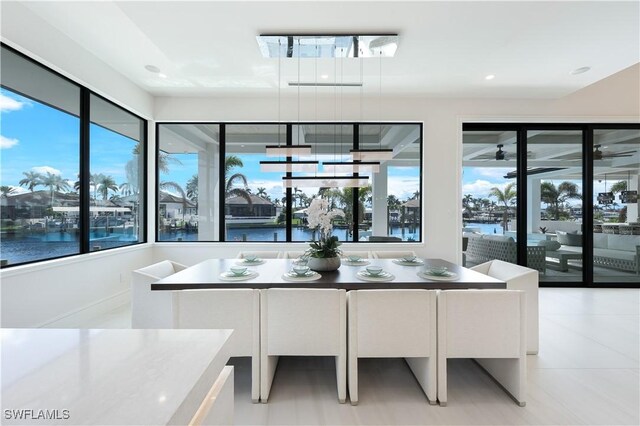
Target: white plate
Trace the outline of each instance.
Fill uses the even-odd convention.
[[[306,276],[300,276],[296,274],[292,274],[288,272],[282,275],[282,279],[286,281],[300,282],[309,281],[313,281],[317,280],[321,278],[321,274],[318,273],[313,271],[308,271],[310,272],[304,275]]]
[[[420,277],[431,280],[442,281],[453,281],[458,279],[458,275],[457,274],[452,272],[448,272],[447,275],[433,275],[428,273],[424,271],[421,271],[416,274]]]
[[[415,261],[410,262],[402,259],[393,259],[392,262],[400,265],[407,266],[420,266],[424,265],[424,261],[420,259],[418,259]]]
[[[220,273],[219,278],[224,281],[243,281],[252,279],[258,276],[258,272],[254,271],[245,271],[245,273],[241,275],[236,275],[231,272],[227,272]]]
[[[358,261],[354,262],[355,261],[350,261],[347,259],[342,259],[341,262],[346,265],[351,266],[362,266],[370,264],[370,261],[366,259],[362,259]]]
[[[373,276],[364,270],[360,271],[356,274],[359,279],[366,281],[391,281],[395,279],[395,276],[385,271],[378,275]]]
[[[251,262],[245,259],[242,259],[235,263],[238,265],[246,266],[250,265],[251,266],[260,265],[265,263],[265,260],[263,259],[258,259],[254,261],[251,261]]]

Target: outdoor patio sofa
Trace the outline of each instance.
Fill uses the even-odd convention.
[[[500,235],[470,234],[465,233],[464,237],[468,238],[466,250],[463,256],[463,264],[465,267],[467,262],[478,264],[494,260],[500,260],[511,263],[517,263],[517,249],[515,240],[511,237]],[[546,250],[544,246],[527,246],[527,266],[542,273],[546,273]]]
[[[627,235],[608,233],[593,233],[594,249],[593,264],[596,266],[633,272],[640,275],[640,235]],[[582,253],[582,235],[575,233],[568,233],[557,230],[557,240],[561,245],[561,250]]]

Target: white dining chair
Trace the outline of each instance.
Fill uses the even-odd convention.
[[[416,252],[408,250],[406,251],[389,251],[385,250],[383,251],[373,251],[373,258],[378,259],[398,259],[403,257],[412,256],[416,256]]]
[[[437,359],[436,340],[436,291],[426,290],[359,290],[347,292],[348,318],[348,387],[351,404],[355,406],[359,402],[358,385],[358,358],[393,358],[404,357],[431,405],[437,401],[437,376],[436,363]]]
[[[263,259],[279,259],[283,257],[282,252],[278,251],[242,251],[235,257],[239,259],[244,259],[247,254],[251,254]]]
[[[261,368],[260,391],[261,402],[267,403],[278,361],[279,356],[335,356],[338,397],[340,403],[346,402],[346,291],[337,289],[274,289],[261,290],[260,316],[261,342]]]
[[[539,306],[538,302],[539,290],[539,272],[534,269],[499,260],[494,260],[472,267],[470,269],[506,282],[506,288],[513,290],[524,290],[526,298],[527,338],[527,354],[537,354],[539,350]]]
[[[186,266],[169,260],[165,260],[143,268],[132,271],[131,284],[130,283],[131,301],[132,328],[136,329],[153,328],[172,328],[173,324],[172,309],[172,291],[151,291],[151,285],[152,283],[169,276],[186,268]]]
[[[343,250],[341,255],[343,258],[347,258],[350,256],[359,256],[364,259],[373,259],[373,256],[371,251],[359,251]]]
[[[472,358],[490,374],[516,401],[521,406],[525,406],[526,390],[526,320],[525,293],[519,290],[445,290],[438,293],[437,303],[438,331],[437,335],[438,349],[438,400],[443,407],[447,404],[447,360],[453,358]]]
[[[300,257],[305,254],[305,251],[285,251],[283,255],[283,258],[286,259],[296,259]]]
[[[204,289],[202,290],[184,290],[175,292],[174,315],[175,320],[174,328],[193,329],[230,329],[234,330],[229,342],[231,357],[251,357],[251,398],[254,403],[259,402],[260,382],[260,330],[259,323],[260,299],[259,290],[253,289]]]

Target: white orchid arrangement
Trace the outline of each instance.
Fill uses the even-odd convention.
[[[328,200],[321,198],[314,198],[307,210],[307,215],[308,227],[319,231],[319,239],[310,243],[310,248],[307,252],[310,257],[323,258],[335,257],[340,254],[338,237],[331,235],[333,227],[332,220],[337,217],[344,217],[344,212],[339,209],[333,209],[329,210],[329,204]]]

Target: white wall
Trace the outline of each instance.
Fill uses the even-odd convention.
[[[150,264],[152,259],[152,244],[147,244],[133,247],[95,253],[64,259],[52,260],[30,265],[18,266],[3,270],[1,274],[1,327],[36,327],[48,325],[54,325],[58,327],[73,326],[87,319],[128,302],[131,271]]]
[[[360,116],[374,120],[424,122],[423,200],[425,244],[410,246],[424,256],[441,258],[459,263],[461,256],[461,143],[461,123],[467,121],[610,122],[640,122],[640,65],[636,65],[564,98],[555,100],[505,99],[487,99],[385,98],[381,117],[378,99],[367,99],[363,102],[365,110],[361,111],[359,97],[344,98],[343,104],[343,120],[360,120]],[[269,98],[156,98],[155,121],[277,121],[277,100]],[[333,97],[318,98],[318,116],[315,115],[315,98],[304,96],[299,107],[296,98],[282,98],[281,120],[297,120],[299,110],[302,120],[328,121],[338,119]],[[158,244],[155,250],[155,257],[184,258],[188,260],[193,257],[224,255],[229,245],[211,244],[204,247],[186,244],[175,246]],[[234,250],[257,250],[254,245],[233,244]]]
[[[153,109],[153,97],[112,68],[107,64],[87,50],[81,47],[70,38],[52,26],[19,2],[2,2],[1,26],[3,42],[112,101],[123,106],[144,118],[151,118]]]

